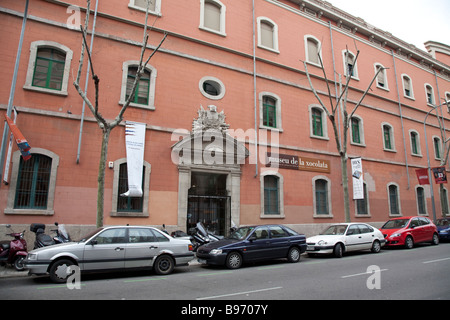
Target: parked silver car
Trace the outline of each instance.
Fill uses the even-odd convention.
[[[29,253],[24,263],[30,274],[42,275],[49,274],[52,281],[59,283],[64,283],[70,275],[67,271],[68,267],[75,265],[79,267],[81,271],[102,271],[119,270],[135,268],[153,268],[157,274],[166,275],[171,273],[175,265],[185,265],[194,258],[193,247],[189,240],[175,239],[153,227],[133,226],[115,226],[97,229],[79,241],[55,245],[34,250]]]

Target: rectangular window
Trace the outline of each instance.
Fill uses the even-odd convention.
[[[384,141],[384,145],[385,149],[392,150],[391,137],[391,131],[389,127],[387,126],[383,126]]]
[[[119,196],[117,203],[117,212],[143,212],[143,201],[144,197],[125,197]],[[124,163],[120,165],[119,173],[118,194],[123,194],[129,190],[128,184],[127,163]],[[145,166],[143,169],[143,175],[142,188],[144,188],[145,170]]]
[[[263,21],[262,21],[260,26],[261,38],[261,45],[262,45],[268,48],[275,49],[274,44],[274,29],[272,25],[267,22]]]
[[[61,91],[64,73],[65,63],[66,57],[65,53],[51,48],[40,48],[37,52],[36,57],[35,66],[32,83],[32,86],[44,88]]]
[[[420,153],[418,151],[418,147],[417,134],[416,133],[411,133],[411,139],[412,153],[416,155]]]
[[[390,214],[395,215],[400,215],[399,205],[398,200],[398,191],[396,186],[392,185],[390,185],[389,188],[389,192],[390,210]]]
[[[276,101],[273,99],[269,97],[264,97],[263,100],[263,125],[266,126],[270,127],[275,128],[277,127],[276,110]]]
[[[204,17],[204,26],[207,28],[220,32],[221,30],[221,7],[218,5],[214,3],[205,1],[204,10],[205,10]]]
[[[270,214],[280,214],[279,206],[278,187],[278,178],[274,176],[265,176],[264,179],[264,213],[269,215]]]
[[[426,210],[425,199],[424,189],[421,187],[417,188],[417,190],[418,214],[426,214]]]
[[[322,113],[320,110],[314,109],[312,111],[312,121],[313,131],[313,135],[323,137],[322,117]]]
[[[329,214],[328,209],[328,184],[326,180],[318,180],[315,182],[316,204],[316,214],[319,215],[327,215]]]
[[[32,158],[26,162],[20,157],[20,162],[16,193],[14,209],[47,209],[48,193],[49,189],[52,160],[46,156],[37,154],[33,154]]]
[[[359,144],[361,143],[360,130],[360,123],[358,119],[352,118],[351,122],[352,124],[352,141]]]
[[[137,84],[135,92],[132,98],[131,102],[144,105],[148,105],[149,101],[150,83],[150,79],[151,73],[147,70],[145,70],[144,73]],[[126,94],[126,100],[129,97],[135,80],[138,68],[129,66],[128,71],[127,81]]]

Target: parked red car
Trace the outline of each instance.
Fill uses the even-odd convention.
[[[420,216],[421,217],[400,217],[391,219],[384,224],[380,230],[383,234],[386,240],[385,247],[394,246],[403,246],[409,249],[413,248],[414,244],[424,242],[430,242],[434,245],[439,244],[439,238],[437,228],[428,218]]]

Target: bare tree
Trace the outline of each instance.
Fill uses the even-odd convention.
[[[80,26],[82,33],[83,39],[78,71],[74,86],[93,114],[102,132],[102,139],[101,154],[98,175],[97,214],[97,227],[103,226],[104,200],[104,193],[105,173],[109,139],[111,131],[120,124],[123,119],[124,114],[132,99],[135,93],[137,85],[141,78],[149,61],[159,49],[167,37],[167,32],[164,36],[157,47],[153,51],[145,61],[144,56],[147,46],[149,36],[147,32],[148,28],[148,16],[150,1],[152,0],[147,0],[147,7],[145,19],[144,34],[139,63],[133,85],[130,93],[119,113],[114,120],[109,121],[103,117],[99,111],[99,77],[95,74],[90,54],[87,49],[86,36],[87,38],[90,10],[90,0],[87,0],[87,6],[85,24],[84,28]],[[95,85],[95,101],[92,103],[85,93],[80,88],[79,84],[84,61],[84,57],[86,50],[91,65],[92,78]]]
[[[332,124],[338,153],[339,153],[341,161],[342,181],[344,198],[345,216],[346,222],[351,222],[348,182],[348,172],[347,168],[348,156],[347,152],[348,140],[348,130],[351,124],[351,120],[358,108],[362,103],[374,82],[383,68],[379,68],[376,73],[370,84],[365,91],[358,103],[353,108],[349,114],[347,110],[349,85],[352,79],[352,69],[347,69],[347,81],[342,91],[336,101],[334,104],[329,82],[320,54],[319,57],[320,64],[327,87],[329,102],[329,106],[326,106],[320,97],[313,84],[308,69],[307,64],[304,60],[303,62],[306,74],[311,88],[316,98],[322,107],[325,113]],[[339,107],[342,102],[342,110],[341,110],[343,125],[342,141],[340,137],[340,132],[337,113],[340,109]],[[353,62],[353,66],[355,67],[360,51],[358,50]],[[348,48],[346,54],[350,58]]]

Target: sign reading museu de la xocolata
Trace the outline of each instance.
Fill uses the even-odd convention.
[[[293,155],[280,154],[270,153],[266,153],[266,167],[295,170],[316,172],[325,173],[331,173],[331,168],[330,161],[326,160],[319,159],[313,158],[301,157]]]

